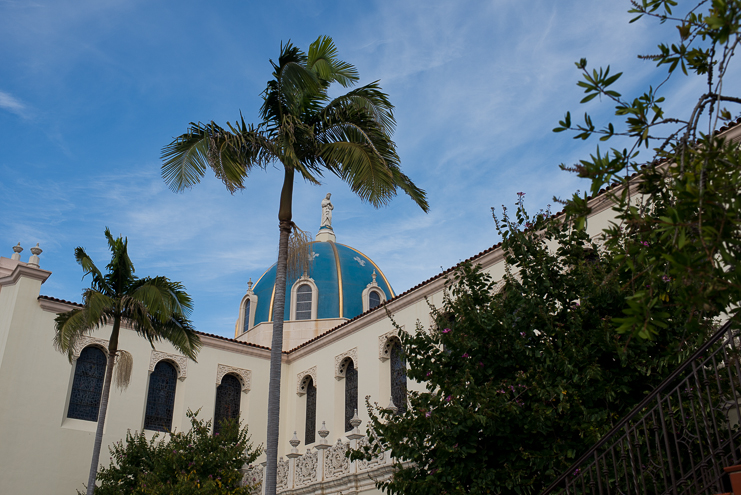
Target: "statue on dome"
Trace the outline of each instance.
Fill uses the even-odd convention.
[[[322,201],[321,205],[322,209],[322,216],[321,221],[320,228],[325,228],[332,229],[331,223],[332,219],[332,214],[333,206],[330,200],[331,193],[327,193],[326,197]]]

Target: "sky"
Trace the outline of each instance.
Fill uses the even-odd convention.
[[[277,259],[277,213],[282,173],[274,166],[249,176],[245,189],[232,195],[209,172],[200,184],[180,194],[171,192],[160,177],[160,150],[192,122],[213,120],[221,126],[243,114],[247,122],[256,122],[261,96],[282,43],[289,40],[305,50],[321,34],[333,37],[341,58],[357,66],[363,84],[378,80],[394,105],[397,127],[394,135],[404,172],[427,193],[431,209],[427,215],[402,193],[380,210],[362,202],[338,179],[328,175],[320,187],[297,181],[294,196],[294,222],[314,234],[319,228],[322,198],[331,191],[336,239],[365,253],[379,265],[398,294],[500,241],[490,211],[514,203],[522,191],[532,212],[589,185],[559,167],[593,154],[598,143],[551,132],[568,110],[575,116],[589,110],[598,124],[607,122],[614,105],[597,99],[583,106],[575,62],[584,56],[592,67],[611,65],[611,72],[625,72],[616,89],[631,98],[664,79],[665,71],[635,55],[653,52],[661,39],[675,40],[673,27],[646,20],[631,24],[627,0],[460,0],[434,3],[428,0],[362,1],[307,0],[180,2],[121,0],[0,0],[0,256],[10,257],[14,245],[21,242],[24,262],[37,242],[43,250],[40,267],[54,272],[41,288],[41,294],[77,302],[88,283],[74,259],[74,248],[82,245],[101,268],[110,260],[103,232],[126,236],[138,276],[163,275],[183,283],[195,301],[194,324],[202,332],[231,336],[248,280],[256,281]],[[703,81],[681,77],[663,87],[668,112],[685,116]],[[739,80],[738,63],[731,68],[726,80]]]

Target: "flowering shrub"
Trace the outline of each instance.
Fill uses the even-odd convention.
[[[95,490],[95,494],[106,495],[187,495],[191,494],[208,495],[249,495],[252,487],[241,487],[242,474],[239,469],[252,462],[261,454],[262,447],[253,448],[249,440],[247,425],[243,428],[235,421],[225,421],[217,435],[211,434],[211,421],[199,420],[196,412],[187,411],[192,426],[189,432],[174,432],[162,438],[157,434],[149,441],[143,433],[127,433],[126,441],[120,441],[110,448],[112,463],[108,468],[102,467],[97,477],[100,484]]]

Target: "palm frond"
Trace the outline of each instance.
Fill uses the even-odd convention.
[[[164,161],[160,171],[165,182],[173,192],[180,192],[191,187],[200,182],[209,166],[207,157],[210,137],[208,128],[200,123],[191,123],[188,132],[176,138],[162,149],[161,157]]]
[[[75,250],[75,258],[78,263],[83,269],[83,280],[87,275],[91,275],[92,281],[92,286],[102,291],[108,292],[112,289],[108,286],[104,277],[91,258],[87,254],[83,248],[78,246]]]
[[[133,358],[132,354],[124,350],[118,350],[115,361],[114,376],[114,380],[116,387],[120,390],[125,390],[129,385],[133,367]]]
[[[58,314],[55,320],[55,333],[53,339],[53,345],[56,350],[67,355],[69,362],[73,361],[75,346],[80,337],[107,323],[107,318],[96,321],[91,318],[89,313],[84,309],[75,309],[65,313]]]
[[[127,246],[127,239],[120,236],[114,239],[109,230],[106,226],[105,233],[111,253],[111,260],[107,266],[107,273],[105,277],[107,283],[111,288],[114,294],[123,294],[135,279],[135,269],[133,264],[128,255]]]
[[[320,36],[317,40],[310,45],[306,65],[308,69],[314,71],[320,78],[328,83],[337,82],[344,87],[352,86],[359,78],[359,74],[357,70],[353,65],[338,59],[338,51],[332,39],[327,36]]]
[[[396,128],[396,123],[393,113],[393,106],[385,93],[381,91],[377,81],[353,90],[332,100],[324,109],[317,113],[318,120],[320,125],[331,126],[347,118],[349,114],[360,112],[367,112],[381,127],[390,138]]]

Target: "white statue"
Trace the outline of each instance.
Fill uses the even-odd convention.
[[[331,193],[327,193],[325,199],[323,199],[321,204],[322,208],[322,215],[320,228],[326,227],[332,229],[331,223],[332,219],[332,214],[333,206],[330,200]]]

